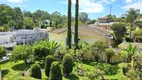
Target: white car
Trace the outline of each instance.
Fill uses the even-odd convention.
[[[9,55],[10,57],[11,53],[7,54],[6,56],[2,57],[2,59],[0,61],[1,62],[8,60],[9,60]]]

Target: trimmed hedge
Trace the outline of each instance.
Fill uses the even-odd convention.
[[[73,62],[72,58],[70,54],[66,54],[63,59],[62,64],[62,68],[64,76],[70,76],[71,71],[72,73],[73,67]]]
[[[50,68],[52,63],[54,60],[54,58],[53,57],[49,55],[49,56],[46,57],[45,62],[45,73],[48,78],[50,73]]]
[[[49,80],[62,80],[62,75],[61,68],[58,62],[56,61],[52,63],[49,77]]]
[[[42,78],[41,69],[40,71],[40,66],[37,64],[33,64],[30,69],[30,76],[35,78],[40,79]]]

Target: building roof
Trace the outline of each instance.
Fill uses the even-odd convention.
[[[94,25],[99,26],[110,26],[115,23],[119,23],[120,22],[115,22],[105,23],[95,22]]]
[[[96,34],[96,33],[100,35],[109,35],[110,34],[109,31],[99,27],[92,24],[90,25],[84,26],[80,26],[78,27],[78,31],[79,35],[93,36],[97,35]],[[51,33],[55,33],[59,34],[64,32],[67,31],[67,28],[58,28],[60,29],[56,29],[52,31],[49,32]],[[74,33],[75,29],[74,31],[74,27],[72,27],[72,33]]]

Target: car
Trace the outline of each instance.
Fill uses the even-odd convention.
[[[0,59],[0,63],[1,62],[9,60],[9,55],[10,57],[11,53],[9,53],[5,56],[1,58],[3,59]]]

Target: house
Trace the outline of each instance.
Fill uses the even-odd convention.
[[[13,35],[9,35],[11,34],[7,35],[0,35],[0,46],[7,48],[11,47],[15,47],[16,46],[16,42],[14,42]]]
[[[113,38],[110,33],[109,30],[105,30],[105,29],[99,27],[92,24],[91,25],[85,26],[79,26],[78,29],[78,36],[79,40],[86,42],[90,44],[94,43],[94,42],[99,40],[107,43],[110,45],[114,43],[113,39],[112,41]],[[58,28],[60,29],[56,29],[54,30],[49,32],[49,41],[55,40],[56,41],[59,43],[62,41],[66,42],[67,34],[67,28]],[[72,27],[72,43],[74,43],[74,27]]]
[[[117,22],[111,22],[106,18],[98,18],[98,22],[95,22],[94,25],[100,27],[102,27],[104,29],[110,30],[111,25],[115,23],[119,23]]]
[[[34,28],[33,30],[25,29],[15,30],[11,32],[0,32],[0,37],[4,37],[3,36],[6,38],[0,38],[0,45],[2,45],[6,44],[10,42],[15,42],[17,44],[31,44],[35,42],[36,41],[41,40],[45,40],[48,36],[47,37],[47,32],[46,31],[48,30],[45,29],[43,30],[39,28]],[[9,36],[10,35],[12,36]],[[6,42],[3,42],[4,41]]]

